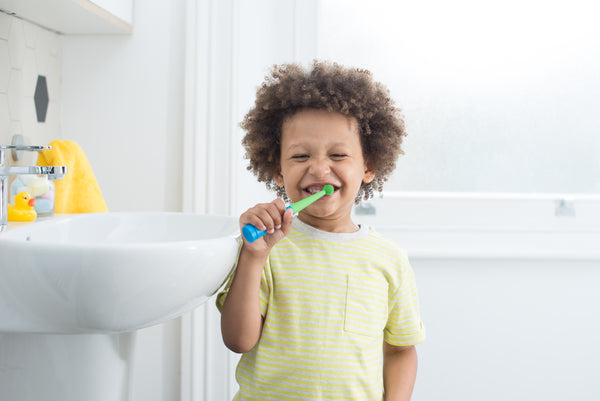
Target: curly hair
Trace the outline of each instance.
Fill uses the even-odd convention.
[[[275,65],[257,92],[254,106],[246,115],[240,125],[247,132],[241,143],[246,151],[245,158],[249,160],[248,170],[257,176],[259,182],[265,182],[267,188],[276,192],[279,197],[288,200],[285,190],[274,182],[274,174],[280,163],[280,141],[284,121],[303,109],[315,109],[338,113],[357,119],[364,160],[375,173],[374,179],[369,183],[363,182],[355,200],[358,204],[362,197],[366,200],[372,197],[374,191],[381,192],[385,181],[395,168],[398,156],[403,153],[401,146],[403,138],[406,134],[403,115],[392,99],[387,88],[373,80],[371,72],[363,69],[349,68],[331,62],[313,61],[311,69],[306,70],[298,64]]]

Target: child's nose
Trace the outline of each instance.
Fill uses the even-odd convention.
[[[330,172],[330,167],[328,159],[314,158],[310,166],[309,173],[317,177],[323,177],[329,174]]]

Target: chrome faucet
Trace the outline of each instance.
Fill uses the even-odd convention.
[[[46,175],[51,180],[62,179],[64,174],[67,174],[67,166],[5,166],[6,150],[19,151],[41,151],[45,149],[51,149],[51,146],[44,146],[0,145],[0,232],[5,231],[7,226],[8,192],[9,194],[8,181],[8,175]]]

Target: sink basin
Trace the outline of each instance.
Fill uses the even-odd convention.
[[[182,213],[132,213],[61,215],[50,220],[27,224],[21,224],[0,235],[0,332],[59,333],[115,333],[132,331],[169,320],[195,308],[204,302],[219,289],[226,279],[235,261],[238,246],[236,237],[239,230],[236,218]]]

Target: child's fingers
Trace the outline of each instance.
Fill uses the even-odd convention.
[[[266,231],[267,228],[260,217],[256,214],[249,210],[249,211],[241,215],[239,221],[241,229],[248,224],[252,225],[261,231]]]
[[[277,226],[274,232],[264,236],[265,242],[269,247],[273,246],[288,234],[291,228],[291,224],[293,213],[291,209],[287,210],[283,209],[283,216],[281,216],[281,225]]]
[[[273,233],[277,229],[281,228],[282,218],[282,213],[279,209],[276,204],[270,203],[263,206],[257,213],[266,228],[267,233]]]
[[[291,226],[293,218],[293,209],[289,209],[284,212],[281,228],[283,232],[284,236],[288,234],[291,228]]]
[[[240,221],[241,226],[248,224],[254,225],[257,229],[266,231],[272,234],[275,230],[280,228],[282,223],[282,215],[285,211],[285,206],[281,200],[278,199],[270,203],[259,204],[249,210],[241,216]]]
[[[283,222],[283,217],[286,211],[286,207],[284,202],[280,199],[275,199],[270,205],[268,209],[271,216],[273,220],[275,229],[280,229]]]

